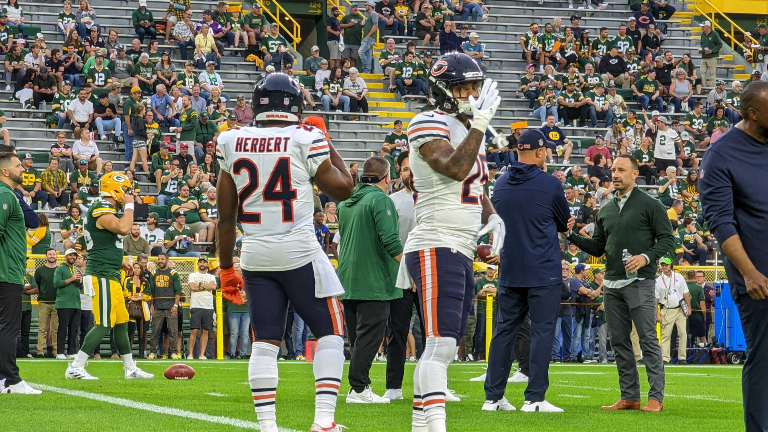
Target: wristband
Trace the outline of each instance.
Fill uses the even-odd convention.
[[[125,204],[124,207],[125,210],[134,210],[134,203],[127,203],[129,204]]]

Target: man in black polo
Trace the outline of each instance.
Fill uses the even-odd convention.
[[[649,399],[642,411],[657,412],[662,411],[665,379],[660,345],[656,336],[657,309],[654,291],[657,260],[675,246],[672,228],[663,205],[634,185],[639,172],[637,161],[630,155],[617,156],[611,169],[613,182],[617,197],[601,208],[596,218],[593,238],[585,238],[573,232],[567,238],[590,255],[599,257],[605,254],[607,260],[604,284],[605,288],[604,299],[607,323],[615,353],[622,398],[613,405],[601,407],[605,410],[640,410],[640,383],[630,338],[633,322],[637,328],[650,386]]]

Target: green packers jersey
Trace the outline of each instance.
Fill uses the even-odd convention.
[[[79,190],[87,192],[88,187],[91,183],[96,181],[97,178],[95,174],[89,171],[87,171],[85,175],[81,174],[79,170],[78,170],[71,173],[69,179],[69,183],[76,183]]]
[[[52,109],[53,113],[57,113],[64,112],[68,109],[69,105],[74,99],[73,93],[65,94],[60,91],[54,95],[52,103]]]
[[[416,62],[406,62],[404,61],[399,63],[396,67],[396,76],[403,79],[413,79],[418,78],[418,76],[420,69]]]
[[[736,93],[732,91],[728,91],[727,94],[726,103],[732,105],[735,109],[740,110],[740,93]]]
[[[386,135],[384,142],[387,144],[397,144],[397,148],[401,148],[403,145],[407,146],[408,142],[408,137],[406,133],[402,133],[398,135],[393,132],[391,132]]]
[[[13,55],[13,54],[14,53],[10,52],[5,55],[5,61],[8,61],[12,66],[17,64],[20,63],[24,63],[24,59],[25,55],[22,51],[18,56]]]
[[[562,252],[562,259],[568,262],[573,264],[584,263],[588,260],[588,256],[584,252],[578,251],[574,254],[572,254],[568,251]]]
[[[579,178],[578,179],[572,176],[566,179],[566,184],[573,185],[574,189],[581,190],[586,190],[589,186],[587,182],[585,181],[583,177]]]
[[[110,214],[117,216],[117,209],[110,203],[104,200],[97,200],[88,210],[83,220],[83,237],[88,253],[88,258],[85,274],[97,276],[119,281],[121,265],[123,261],[123,236],[96,226],[98,218]]]
[[[400,52],[396,51],[392,52],[385,50],[381,52],[379,57],[380,59],[379,63],[382,64],[382,62],[394,57],[396,59],[386,65],[381,65],[384,67],[394,67],[398,62],[402,60],[402,56]]]
[[[167,195],[175,195],[178,191],[179,184],[184,177],[180,175],[175,177],[171,177],[168,182],[161,183],[161,187],[160,194]],[[164,177],[170,175],[170,170],[164,170],[162,176]]]
[[[558,40],[557,36],[553,34],[548,36],[546,33],[538,36],[538,44],[545,50],[543,51],[549,52],[553,50],[555,44]]]
[[[75,14],[71,12],[68,14],[63,11],[59,13],[58,18],[58,22],[65,26],[71,23],[75,23],[76,21],[76,16]]]
[[[648,150],[647,152],[643,152],[642,149],[637,148],[634,153],[634,157],[638,163],[642,163],[649,164],[653,163],[655,161],[654,154],[652,150]]]
[[[626,119],[622,121],[622,128],[625,130],[629,130],[633,128],[637,122],[637,119],[631,122],[627,119]]]
[[[206,199],[200,202],[200,208],[201,212],[206,213],[208,217],[214,220],[218,218],[218,209],[216,204],[212,204]]]
[[[171,209],[171,212],[174,213],[179,210],[175,207],[191,202],[198,202],[197,198],[190,196],[186,199],[185,200],[178,196],[172,198],[169,204]],[[200,221],[199,213],[197,209],[185,209],[184,211],[186,215],[186,223],[191,224],[195,223]],[[199,201],[198,203],[198,209],[199,207]]]
[[[696,116],[693,111],[688,113],[686,113],[683,121],[683,125],[686,125],[690,127],[695,130],[704,130],[705,126],[707,122],[707,119],[705,115]]]
[[[571,76],[567,74],[557,77],[560,79],[564,86],[573,83],[577,89],[580,87],[580,76],[577,74],[573,76]]]
[[[327,90],[331,95],[335,95],[342,91],[343,86],[343,82],[341,79],[335,80],[330,80],[326,78],[323,82],[323,91]]]
[[[582,89],[586,91],[594,89],[598,83],[602,82],[602,77],[598,74],[593,74],[589,75],[585,74],[583,75],[584,83]]]
[[[260,14],[256,15],[251,12],[245,14],[242,18],[243,25],[249,25],[250,28],[254,30],[258,29],[259,30],[263,30],[263,26],[269,24],[264,14]]]
[[[611,41],[612,46],[617,46],[620,53],[625,53],[628,48],[633,46],[633,41],[630,36],[626,35],[622,38],[618,35]]]
[[[650,97],[654,95],[659,88],[659,84],[657,80],[649,80],[646,78],[642,78],[635,83],[635,88],[641,93],[645,95]]]
[[[24,190],[28,192],[34,190],[36,184],[41,183],[40,172],[35,167],[30,167],[30,168],[22,172],[22,181],[21,185]]]
[[[598,38],[592,42],[591,46],[594,53],[601,57],[605,55],[608,51],[612,44],[612,40],[607,39],[603,41]]]
[[[9,43],[13,38],[13,34],[14,34],[10,26],[5,26],[4,28],[0,28],[0,43],[4,44],[5,45],[9,45]]]
[[[278,49],[279,44],[283,44],[287,47],[289,46],[287,41],[284,37],[279,34],[274,37],[268,34],[262,39],[261,43],[262,47],[266,47],[270,55],[276,54]]]
[[[165,231],[164,241],[173,241],[178,235],[183,235],[191,239],[194,239],[194,235],[190,227],[186,225],[180,230],[176,228],[175,224],[173,224]],[[173,250],[179,253],[185,253],[189,251],[189,246],[183,247],[183,242],[179,241],[168,249]]]
[[[532,51],[537,51],[538,49],[539,41],[538,36],[535,36],[530,32],[525,33],[520,39],[523,43],[527,50]]]
[[[698,232],[690,233],[683,230],[679,232],[679,236],[681,240],[684,247],[690,250],[694,250],[697,248],[697,244],[696,237]]]
[[[540,77],[534,75],[533,78],[529,78],[525,75],[523,75],[520,79],[521,89],[522,87],[523,86],[528,85],[527,91],[534,91],[538,89],[540,81]]]
[[[670,198],[677,198],[681,190],[685,189],[685,186],[680,179],[678,179],[674,184],[670,184],[662,193],[661,190],[658,194],[658,199],[662,202]],[[664,178],[660,180],[659,185],[660,187],[666,185],[669,181],[668,177],[664,177]]]
[[[580,92],[576,91],[575,91],[571,94],[566,93],[568,92],[561,92],[558,98],[558,99],[562,98],[565,101],[571,103],[577,102],[581,101],[584,97],[583,96]]]
[[[762,63],[764,60],[767,51],[761,50],[754,50],[754,58],[757,63]],[[758,34],[758,42],[760,46],[764,47],[768,47],[768,32],[766,35],[760,36]]]
[[[719,119],[714,117],[710,117],[707,123],[707,132],[711,134],[714,130],[715,129],[720,127],[721,126],[730,127],[730,122],[725,118],[724,117]]]
[[[135,66],[134,70],[134,74],[140,76],[145,79],[151,79],[155,74],[155,66],[150,62],[145,65],[139,61]]]
[[[74,221],[71,217],[67,216],[62,220],[61,227],[62,230],[68,231],[74,228],[78,228],[78,232],[82,232],[83,218],[80,218]]]
[[[588,99],[595,103],[598,107],[603,107],[606,103],[606,96],[604,92],[602,95],[598,95],[594,90],[591,91],[589,91],[586,95],[586,99]]]
[[[171,154],[167,154],[164,158],[160,152],[157,152],[152,155],[151,161],[152,165],[151,169],[154,171],[158,169],[163,169],[163,165],[169,165],[172,159]]]
[[[691,141],[690,140],[682,143],[684,155],[687,157],[694,156],[697,156],[695,144]],[[680,156],[680,147],[676,145],[675,149],[676,151],[676,155]]]
[[[189,175],[185,175],[182,180],[183,180],[183,184],[187,184],[190,190],[190,197],[196,199],[196,200],[200,200],[201,195],[202,191],[200,187],[200,183],[199,183],[194,186],[189,186],[188,180],[193,178]]]
[[[96,66],[89,68],[86,74],[86,79],[87,83],[93,84],[97,87],[104,87],[108,84],[112,82],[111,76],[111,72],[106,67],[102,67],[99,71]]]
[[[82,204],[89,208],[96,202],[101,200],[99,193],[92,195],[86,191],[80,191],[74,200],[75,204]]]
[[[627,70],[629,74],[633,74],[637,72],[639,68],[640,61],[636,58],[634,58],[630,61],[626,61]]]
[[[198,76],[192,73],[187,76],[186,71],[177,75],[176,85],[180,85],[191,89],[195,85],[199,84]]]

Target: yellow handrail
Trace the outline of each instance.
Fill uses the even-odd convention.
[[[735,45],[739,46],[746,53],[751,53],[753,48],[745,46],[736,39],[734,30],[737,30],[749,36],[750,41],[754,44],[760,44],[751,34],[740,27],[716,7],[708,0],[694,0],[694,9],[712,23],[713,28],[720,31],[724,34],[730,34],[730,41],[731,49],[735,49]],[[729,32],[715,21],[716,14],[725,19],[731,26],[730,32]],[[704,10],[705,4],[709,8],[709,12]]]
[[[263,10],[278,26],[282,34],[288,35],[292,39],[290,42],[295,52],[297,50],[297,46],[301,41],[301,36],[300,38],[301,31],[299,23],[275,0],[262,0],[262,4],[268,7],[264,7]],[[292,27],[289,29],[285,24],[284,26],[282,18],[290,23]],[[274,5],[275,9],[275,13],[272,12],[269,7]]]

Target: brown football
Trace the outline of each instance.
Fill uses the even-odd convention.
[[[481,261],[486,262],[490,256],[491,250],[491,246],[487,244],[482,244],[477,246],[476,252]]]
[[[167,379],[172,380],[187,380],[192,379],[195,375],[194,369],[189,366],[185,364],[174,364],[169,367],[165,370],[164,375]]]

